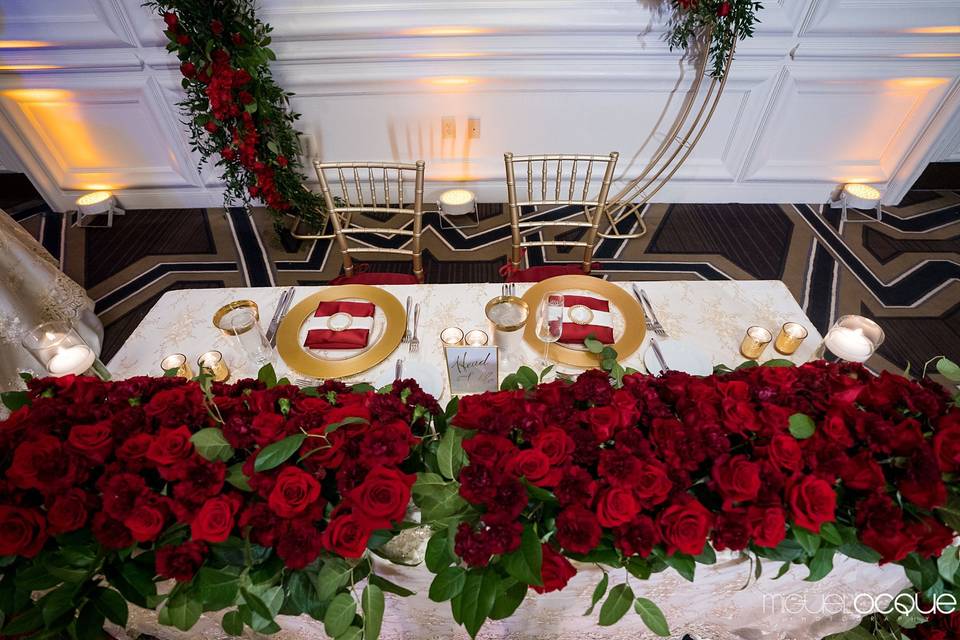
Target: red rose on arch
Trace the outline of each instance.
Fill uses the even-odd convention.
[[[371,471],[359,486],[354,489],[349,496],[355,515],[360,518],[366,520],[365,524],[371,529],[386,528],[393,522],[402,520],[410,501],[411,489],[416,479],[416,474],[404,474],[398,470],[378,467]]]
[[[191,524],[191,536],[193,540],[215,543],[224,541],[229,537],[234,525],[234,518],[243,500],[234,495],[224,495],[208,499],[196,514]]]
[[[159,548],[156,553],[156,569],[158,574],[165,578],[174,579],[180,582],[187,582],[191,580],[203,563],[207,548],[204,543],[195,541],[188,541],[178,546],[169,545]]]
[[[640,511],[640,506],[635,497],[632,490],[620,487],[613,487],[601,493],[597,501],[596,509],[597,521],[604,527],[613,528],[631,521]]]
[[[64,493],[58,495],[54,498],[47,511],[48,530],[51,535],[57,535],[79,529],[87,522],[89,511],[89,498],[85,492],[78,488],[73,488]]]
[[[0,508],[0,556],[10,556],[17,555],[27,558],[31,558],[37,555],[44,545],[47,539],[44,516],[37,510],[3,505]]]
[[[586,554],[595,548],[601,539],[602,531],[593,512],[576,504],[561,511],[557,518],[557,540],[562,547],[573,553]]]
[[[329,551],[345,558],[358,558],[362,556],[372,531],[357,517],[350,513],[338,515],[331,519],[322,536],[323,546]]]
[[[657,521],[669,555],[677,551],[691,555],[697,555],[701,553],[712,525],[713,516],[700,502],[688,494],[681,494],[658,515]]]
[[[542,586],[531,585],[531,589],[541,594],[563,589],[569,581],[577,572],[571,563],[548,544],[542,544]]]
[[[794,523],[813,532],[818,533],[822,524],[835,521],[835,515],[837,499],[836,493],[830,484],[823,479],[811,476],[807,476],[792,483],[787,492],[787,500]]]
[[[745,454],[719,458],[712,468],[712,477],[717,489],[727,502],[743,502],[755,499],[761,487],[760,470],[759,464],[750,461]]]
[[[273,512],[284,518],[292,518],[302,513],[320,498],[321,486],[313,476],[294,466],[287,466],[278,475],[268,498],[268,503]]]

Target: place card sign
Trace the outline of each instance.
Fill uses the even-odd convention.
[[[450,383],[451,395],[462,395],[499,390],[498,351],[497,346],[458,346],[445,348],[448,377]]]

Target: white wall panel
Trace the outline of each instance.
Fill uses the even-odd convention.
[[[647,0],[262,0],[262,16],[274,25],[275,75],[284,87],[297,93],[293,106],[304,114],[298,126],[316,138],[322,160],[427,160],[428,198],[452,183],[467,183],[486,200],[503,199],[502,152],[621,152],[621,179],[643,167],[674,115],[693,72],[663,43],[663,25]],[[770,0],[755,38],[741,44],[724,97],[710,126],[686,165],[656,198],[671,201],[821,201],[839,180],[870,180],[885,188],[887,201],[897,201],[929,160],[956,157],[960,148],[960,40],[960,4],[953,0]],[[206,206],[219,202],[217,171],[208,165],[199,176],[174,104],[181,98],[176,60],[163,49],[162,21],[134,0],[3,0],[0,10],[0,39],[42,40],[57,46],[0,50],[0,130],[8,154],[27,170],[49,200],[66,207],[79,190],[96,183],[114,187],[127,206]],[[440,118],[453,115],[458,127],[456,140],[440,140]],[[481,138],[466,139],[467,117],[481,118]],[[61,91],[60,99],[30,99],[35,90]],[[16,66],[40,64],[56,69],[17,73]]]

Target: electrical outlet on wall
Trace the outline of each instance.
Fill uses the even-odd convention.
[[[480,117],[470,117],[468,120],[467,133],[468,131],[468,138],[475,139],[480,138]]]
[[[456,137],[456,124],[455,117],[451,116],[443,116],[441,120],[441,125],[442,139],[451,139]]]

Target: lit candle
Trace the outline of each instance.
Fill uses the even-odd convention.
[[[442,343],[446,346],[457,346],[462,344],[464,339],[464,335],[462,330],[456,327],[448,327],[441,332],[440,337]]]
[[[787,322],[782,326],[781,331],[774,344],[775,349],[780,353],[786,355],[792,355],[799,347],[808,334],[807,330],[800,324],[792,322]]]
[[[57,352],[51,357],[47,364],[48,371],[54,376],[62,376],[70,374],[81,374],[85,372],[93,366],[96,356],[90,348],[84,345],[75,345],[75,346],[63,348],[58,348]]]
[[[838,327],[832,328],[824,340],[825,347],[838,358],[852,362],[864,362],[871,356],[876,346],[864,333],[860,328]]]
[[[466,344],[470,346],[483,346],[487,344],[488,338],[487,334],[483,331],[475,328],[467,333],[464,339]]]

